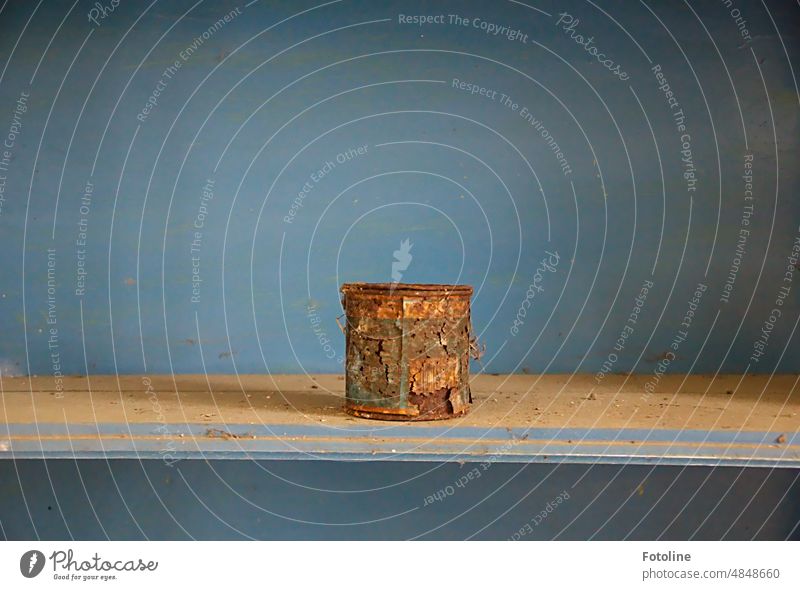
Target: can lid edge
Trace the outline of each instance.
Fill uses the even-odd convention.
[[[423,295],[470,295],[474,292],[472,286],[461,284],[421,284],[399,283],[371,283],[357,282],[355,283],[346,283],[341,286],[340,291],[344,294],[369,294],[393,296],[410,295],[418,294]]]

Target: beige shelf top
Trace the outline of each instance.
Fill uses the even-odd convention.
[[[408,427],[442,426],[492,428],[585,428],[797,432],[800,428],[800,394],[796,375],[663,376],[653,390],[651,375],[626,376],[608,375],[599,385],[591,375],[479,375],[472,377],[473,404],[469,415],[442,423],[425,422]],[[106,376],[65,376],[60,392],[52,377],[3,377],[0,421],[7,423],[51,423],[88,424],[94,423],[249,424],[325,425],[350,428],[357,424],[381,424],[345,415],[343,411],[344,378],[336,375],[196,375]]]

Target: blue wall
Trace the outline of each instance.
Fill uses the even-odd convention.
[[[780,469],[649,466],[510,464],[498,463],[480,478],[440,503],[423,505],[432,490],[448,486],[478,464],[390,462],[188,460],[177,463],[174,469],[161,461],[109,460],[0,461],[0,521],[5,539],[150,540],[334,539],[515,540],[654,540],[800,540],[800,507],[795,500],[800,489],[796,470]],[[534,518],[559,496],[567,499],[538,523]]]
[[[800,280],[789,259],[799,234],[797,61],[800,56],[797,4],[782,2],[703,2],[690,6],[674,2],[453,2],[254,2],[123,2],[103,17],[90,2],[8,2],[0,14],[0,138],[5,141],[0,216],[0,372],[20,374],[162,372],[339,372],[344,343],[335,323],[342,281],[391,281],[393,253],[406,238],[413,244],[403,282],[468,282],[475,286],[474,324],[487,346],[486,371],[796,372],[800,355],[796,334]],[[400,24],[399,14],[445,15],[443,24]],[[688,329],[680,327],[699,283],[705,288]],[[679,106],[672,108],[655,72],[659,65]],[[629,317],[646,282],[653,282],[634,324]],[[752,157],[752,200],[745,198],[745,159]],[[483,22],[519,31],[494,35],[480,27]],[[466,26],[450,23],[450,13],[468,17]],[[682,109],[687,130],[679,131],[675,114]],[[462,82],[486,89],[474,95]]]

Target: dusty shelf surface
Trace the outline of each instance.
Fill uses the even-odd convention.
[[[674,375],[664,376],[650,394],[650,376],[609,376],[599,385],[587,375],[480,375],[472,378],[473,403],[469,415],[444,422],[406,423],[405,427],[447,426],[502,427],[674,429],[769,431],[796,431],[800,425],[800,389],[797,375],[759,376],[724,375],[719,377]],[[336,375],[175,375],[119,376],[66,377],[59,393],[52,378],[3,377],[2,382],[3,405],[0,409],[0,420],[7,423],[62,422],[76,423],[131,422],[270,424],[298,424],[321,423],[349,428],[353,423],[380,425],[391,429],[391,424],[348,416],[343,413],[344,379]]]
[[[763,465],[800,464],[800,392],[797,375],[732,375],[706,376],[666,375],[657,380],[651,375],[608,375],[599,385],[592,375],[481,375],[472,376],[473,403],[468,416],[443,421],[414,423],[363,420],[343,413],[344,379],[337,375],[187,375],[69,376],[58,386],[52,377],[3,377],[0,411],[0,457],[17,456],[169,456],[185,453],[206,456],[217,452],[238,458],[269,456],[290,458],[404,456],[434,460],[488,455],[502,460],[605,459],[690,462],[700,456],[704,462],[735,460],[748,465],[763,459]]]

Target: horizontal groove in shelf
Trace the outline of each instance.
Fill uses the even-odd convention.
[[[395,461],[448,461],[490,463],[583,463],[773,467],[800,468],[800,434],[785,435],[769,432],[734,432],[683,430],[589,429],[522,429],[458,427],[454,428],[398,426],[388,431],[382,428],[350,430],[313,425],[173,424],[142,423],[132,424],[48,424],[8,424],[0,432],[0,458],[11,459],[49,458],[83,459],[96,458],[161,459],[169,462],[185,459],[203,459]]]

